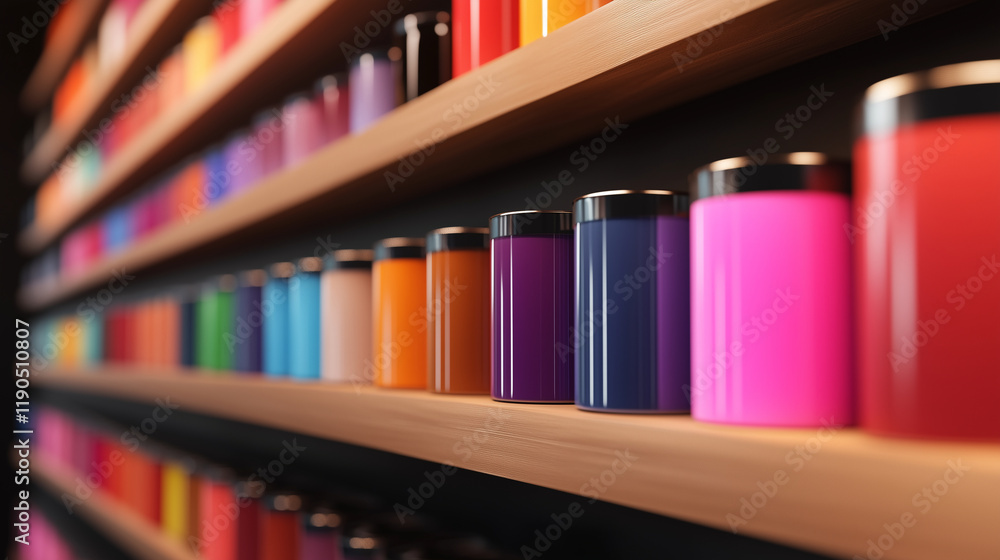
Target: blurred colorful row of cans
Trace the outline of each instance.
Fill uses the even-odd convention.
[[[301,492],[280,483],[282,473],[293,465],[302,449],[296,440],[286,441],[280,453],[263,468],[257,470],[232,468],[157,442],[144,427],[125,428],[91,417],[71,416],[59,409],[43,406],[37,412],[38,453],[50,468],[75,480],[76,489],[60,498],[73,514],[95,496],[121,504],[143,524],[159,530],[163,536],[207,560],[329,560],[435,558],[446,560],[508,559],[481,536],[442,529],[415,513],[404,524],[395,513],[371,506],[376,500],[359,498],[359,490],[344,498],[316,492]],[[71,560],[73,543],[59,543],[50,524],[32,519],[33,534],[42,525],[41,534],[34,534],[21,560]],[[165,422],[172,410],[156,409],[149,421]]]

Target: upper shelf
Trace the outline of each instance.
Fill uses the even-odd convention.
[[[143,560],[198,560],[198,556],[183,546],[168,539],[159,528],[154,526],[123,505],[115,501],[98,489],[87,499],[78,501],[74,510],[109,539],[136,558]],[[43,459],[32,462],[32,476],[54,496],[76,495],[79,473],[74,473],[54,465]]]
[[[83,93],[63,122],[53,124],[40,140],[22,164],[22,178],[28,182],[38,182],[44,179],[76,140],[83,138],[83,131],[92,128],[110,112],[113,101],[131,88],[146,71],[146,66],[155,66],[166,51],[180,40],[196,19],[208,11],[211,0],[147,0],[139,9],[130,28],[128,42],[121,56],[91,81],[95,86]]]
[[[35,380],[47,387],[146,402],[168,395],[186,410],[315,436],[456,466],[602,500],[835,556],[866,556],[870,541],[892,540],[884,559],[935,560],[947,558],[994,560],[1000,556],[1000,542],[994,536],[998,519],[992,497],[1000,486],[1000,445],[935,443],[879,438],[835,424],[823,429],[773,429],[733,427],[699,423],[686,416],[621,415],[583,412],[571,406],[498,403],[486,397],[440,396],[421,391],[396,390],[230,376],[192,374],[176,370],[142,373],[127,368],[108,368],[100,374],[67,371],[38,374]],[[881,535],[902,522],[904,538]]]
[[[20,302],[30,309],[39,309],[104,281],[117,268],[139,269],[239,233],[271,230],[284,221],[306,222],[401,200],[548,150],[602,129],[609,117],[626,122],[872,36],[878,29],[870,24],[891,11],[892,0],[834,0],[824,3],[783,0],[645,2],[641,0],[617,0],[544,38],[514,51],[393,111],[364,133],[347,137],[320,150],[301,164],[274,175],[186,223],[171,225],[72,278],[26,288]],[[146,176],[186,155],[197,138],[231,116],[243,93],[272,81],[277,70],[293,64],[309,44],[302,31],[292,39],[262,37],[223,65],[209,86],[156,121],[109,165],[105,180],[74,218],[51,229],[26,231],[21,246],[37,251],[55,239],[71,223],[92,211],[100,201],[135,185],[137,174]],[[713,29],[723,20],[727,23],[701,54],[679,66],[675,54],[687,52],[688,40]],[[400,185],[388,186],[384,172],[400,173],[400,161],[430,144],[433,149]],[[925,18],[965,2],[957,1],[927,4],[916,15]],[[325,16],[327,0],[292,0]],[[343,38],[340,28],[324,26],[325,43]],[[350,23],[361,20],[343,17],[343,33],[353,33]],[[296,14],[289,15],[281,29],[291,32]],[[472,110],[455,111],[466,103]]]
[[[108,0],[77,0],[61,7],[62,10],[72,10],[72,13],[61,15],[64,19],[61,23],[60,32],[47,40],[45,47],[39,60],[29,77],[20,96],[21,105],[27,110],[36,111],[40,109],[53,97],[56,87],[70,67],[74,59],[81,51],[86,41],[93,33],[108,4]]]

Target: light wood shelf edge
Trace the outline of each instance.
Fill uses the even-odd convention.
[[[130,29],[130,35],[124,52],[119,59],[92,80],[96,87],[83,93],[64,122],[52,125],[25,159],[21,169],[22,178],[28,182],[38,182],[44,179],[67,149],[82,136],[83,130],[101,117],[100,113],[107,109],[107,103],[127,85],[131,89],[131,84],[124,84],[124,78],[136,64],[157,64],[157,60],[137,60],[147,51],[147,47],[166,29],[170,30],[187,24],[187,18],[177,16],[189,14],[194,7],[208,3],[201,0],[147,0],[140,8]],[[29,233],[28,238],[39,238],[44,233]],[[175,16],[179,21],[170,22]]]
[[[108,538],[136,558],[143,560],[198,560],[199,556],[190,552],[182,545],[170,540],[156,527],[118,502],[105,495],[98,489],[86,499],[77,500],[73,514],[77,513]],[[44,458],[35,457],[31,466],[31,476],[59,500],[65,495],[75,496],[77,474],[50,463]]]
[[[103,259],[78,276],[22,289],[19,302],[28,310],[38,310],[109,279],[114,269],[134,270],[245,229],[265,219],[301,208],[319,197],[350,189],[371,199],[393,195],[380,173],[416,151],[417,142],[440,134],[441,142],[400,191],[418,193],[569,141],[593,127],[600,129],[606,116],[620,114],[623,122],[759,75],[875,33],[868,22],[893,1],[840,0],[816,5],[790,0],[746,0],[732,8],[728,2],[618,0],[546,37],[443,85],[392,112],[364,133],[347,137],[318,151],[299,165],[264,178],[246,191],[185,222],[170,224],[121,252]],[[226,69],[200,94],[153,125],[115,165],[114,176],[95,193],[109,193],[184,126],[203,116],[223,94],[237,86],[244,69]],[[691,37],[716,25],[723,14],[735,18],[713,44],[720,50],[707,53],[680,71],[671,55]],[[492,78],[506,86],[480,103],[479,108],[453,128],[443,115],[458,101],[474,97],[482,79]],[[46,233],[26,231],[20,242],[23,249],[37,250],[52,242],[64,229],[60,226]],[[631,40],[596,46],[593,38],[618,27],[634,30]],[[925,6],[917,15],[925,18],[968,1],[962,0]],[[286,36],[279,33],[273,43],[248,47],[258,54],[242,57],[259,61]],[[771,36],[760,37],[761,20],[780,19]],[[626,73],[635,81],[635,88],[613,87]],[[332,0],[295,0],[318,10]],[[818,26],[831,36],[808,32]],[[295,26],[279,21],[281,30]],[[575,107],[566,114],[568,101]]]
[[[914,514],[918,522],[885,553],[886,560],[995,559],[1000,552],[1000,543],[993,537],[998,519],[991,497],[1000,486],[1000,445],[943,443],[878,438],[847,427],[834,430],[745,428],[698,423],[687,416],[612,415],[579,411],[571,406],[497,403],[487,397],[435,395],[420,391],[393,390],[184,372],[105,367],[100,374],[82,371],[51,371],[35,377],[45,387],[145,402],[168,397],[186,410],[277,428],[438,462],[576,494],[586,493],[583,486],[613,466],[618,451],[639,457],[601,495],[602,500],[730,531],[730,514],[740,517],[741,499],[748,499],[781,470],[789,479],[747,522],[736,527],[739,533],[836,556],[865,555],[868,539],[876,539],[906,512]],[[970,467],[925,514],[914,502],[914,496],[943,479],[950,463]],[[795,459],[800,448],[809,458]]]
[[[280,6],[248,40],[238,43],[201,88],[157,118],[118,152],[104,167],[99,182],[56,221],[46,228],[34,223],[24,231],[19,240],[20,247],[24,252],[35,253],[49,245],[111,194],[154,154],[179,133],[204,116],[226,96],[239,87],[241,81],[300,29],[316,18],[318,13],[336,0],[289,0]]]

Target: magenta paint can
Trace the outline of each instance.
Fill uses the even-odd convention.
[[[692,374],[690,390],[693,417],[698,420],[733,424],[800,427],[851,424],[854,419],[852,328],[851,249],[845,226],[850,223],[849,166],[817,153],[774,155],[763,165],[744,157],[717,161],[693,172],[691,190],[694,201],[691,208]]]

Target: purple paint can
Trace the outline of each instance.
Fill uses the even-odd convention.
[[[492,276],[492,396],[495,400],[543,403],[572,403],[574,398],[574,365],[573,342],[574,309],[573,284],[573,230],[572,213],[559,211],[522,211],[495,215],[490,220]]]

